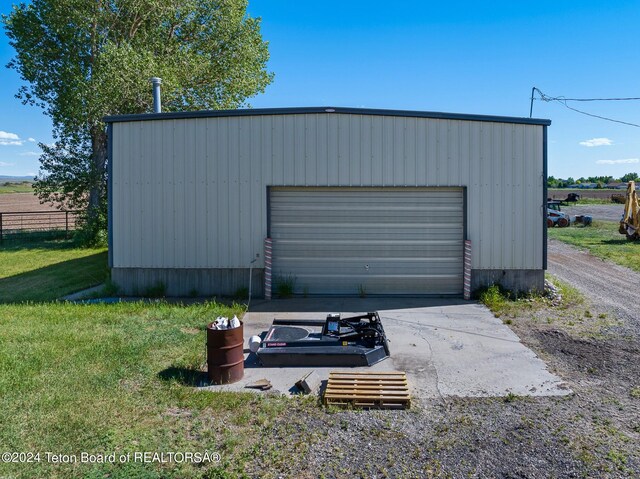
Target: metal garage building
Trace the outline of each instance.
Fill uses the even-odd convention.
[[[294,283],[296,294],[327,294],[462,295],[465,282],[472,289],[495,282],[517,290],[542,289],[546,264],[545,196],[547,120],[426,112],[336,108],[285,108],[114,116],[108,118],[110,177],[109,187],[110,263],[113,281],[129,294],[140,294],[162,282],[170,295],[231,294],[248,285],[251,267],[253,292],[268,296],[280,280]]]

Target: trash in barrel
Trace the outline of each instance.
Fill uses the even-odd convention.
[[[243,323],[235,318],[230,321],[225,318],[220,318],[208,324],[207,331],[207,353],[208,377],[213,384],[228,384],[241,380],[244,374],[243,331]]]

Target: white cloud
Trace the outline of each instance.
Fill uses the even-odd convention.
[[[42,154],[37,152],[32,151],[28,151],[26,152],[20,153],[20,156],[39,156]]]
[[[614,143],[611,139],[605,138],[594,138],[592,139],[583,141],[579,143],[580,145],[588,147],[606,146],[610,146]]]
[[[20,139],[18,135],[16,134],[3,131],[0,130],[0,139],[9,140],[18,140]]]
[[[32,137],[29,137],[28,140],[30,142],[36,142],[36,139]]]
[[[640,163],[640,158],[631,158],[629,159],[607,160],[599,160],[595,162],[598,164],[606,164],[610,165],[621,164],[633,164]]]
[[[16,165],[13,163],[9,163],[0,161],[0,167],[12,166]]]
[[[0,146],[20,146],[24,143],[17,134],[3,131],[0,130]]]

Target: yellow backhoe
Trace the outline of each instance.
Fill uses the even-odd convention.
[[[623,217],[620,222],[619,233],[626,235],[627,239],[633,241],[640,240],[640,205],[634,181],[630,181],[627,188],[625,206]]]

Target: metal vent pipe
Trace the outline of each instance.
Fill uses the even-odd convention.
[[[153,109],[154,113],[161,113],[161,93],[160,88],[161,82],[161,78],[154,77],[150,79],[153,86]]]

